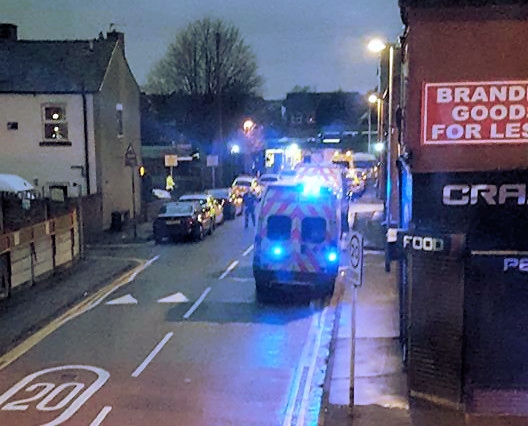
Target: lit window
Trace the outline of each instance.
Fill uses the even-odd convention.
[[[48,141],[68,141],[68,127],[66,119],[66,110],[64,105],[45,105],[43,108],[43,117],[44,139]]]

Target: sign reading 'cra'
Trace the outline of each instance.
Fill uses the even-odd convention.
[[[423,88],[422,119],[422,143],[426,145],[447,144],[514,143],[528,142],[528,81],[506,81],[502,82],[429,83],[425,83]]]

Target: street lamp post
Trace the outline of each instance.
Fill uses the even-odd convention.
[[[369,95],[368,100],[369,105],[368,116],[368,153],[371,153],[371,145],[372,139],[371,135],[372,131],[372,106],[373,104],[377,104],[379,103],[379,99],[377,95],[373,93]],[[377,131],[379,131],[379,128],[377,128]],[[379,106],[378,104],[378,108],[379,110]]]
[[[395,47],[393,43],[385,42],[379,39],[374,39],[369,42],[368,47],[369,50],[375,53],[380,53],[388,49],[388,76],[387,95],[388,99],[387,124],[387,144],[385,152],[386,160],[386,177],[385,214],[385,221],[388,229],[392,223],[391,204],[391,198],[393,175],[393,142],[392,132],[393,112],[393,91],[394,69],[394,53]],[[380,72],[379,79],[381,83],[381,74]],[[377,89],[381,90],[381,86]]]

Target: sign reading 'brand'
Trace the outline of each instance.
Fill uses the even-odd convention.
[[[528,142],[528,81],[506,81],[502,82],[431,83],[426,83],[423,88],[422,123],[422,143],[426,145],[445,144],[507,143]]]

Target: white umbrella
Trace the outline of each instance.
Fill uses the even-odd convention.
[[[11,174],[0,174],[0,192],[15,192],[15,193],[19,192],[28,191],[34,189],[33,185],[31,185],[28,181],[17,175]]]

